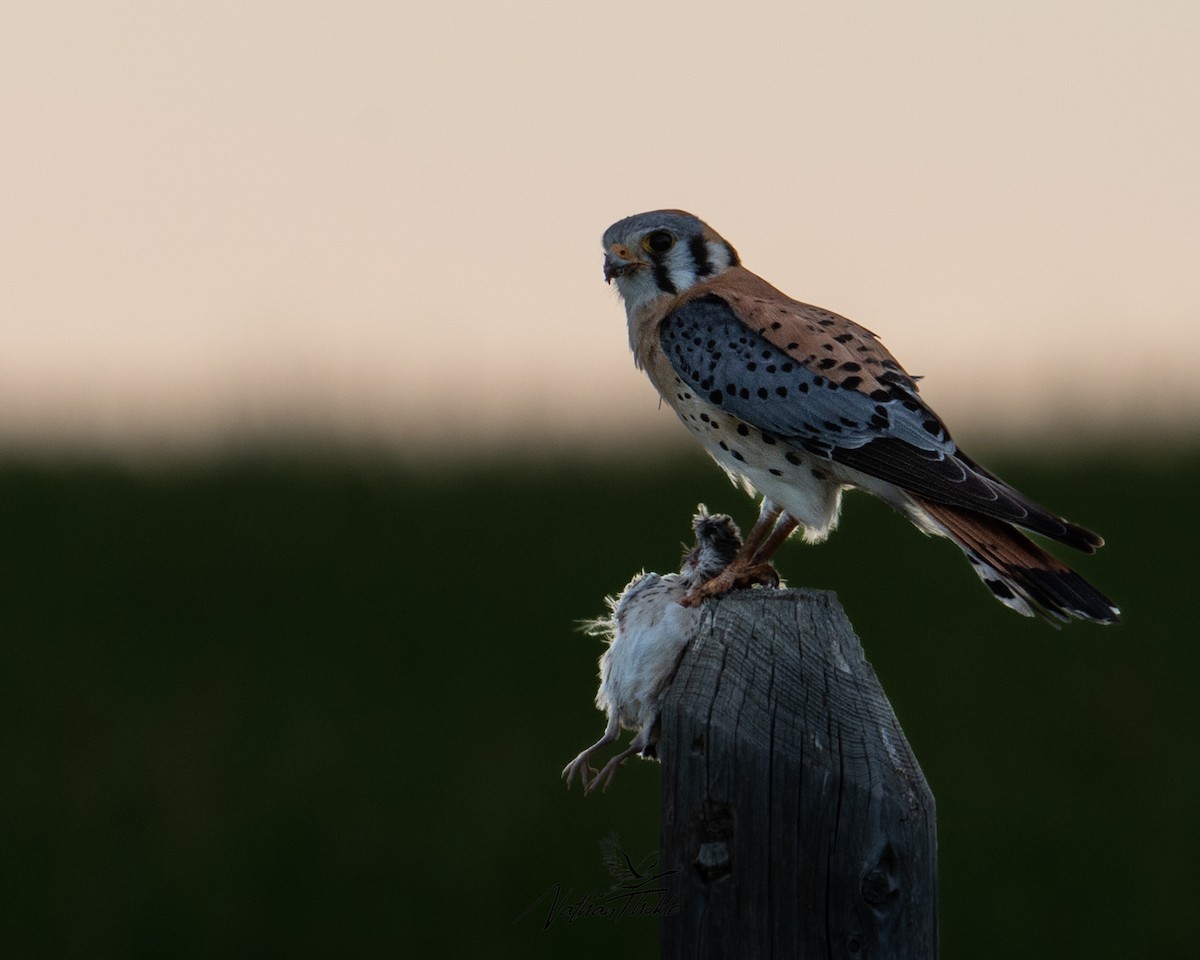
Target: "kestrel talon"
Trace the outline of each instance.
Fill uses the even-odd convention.
[[[735,249],[704,222],[681,210],[664,210],[634,215],[611,226],[603,236],[605,279],[615,282],[625,305],[634,361],[708,452],[733,479],[763,495],[760,516],[733,565],[692,595],[692,602],[744,582],[749,571],[761,572],[782,542],[797,528],[808,542],[822,542],[837,525],[843,491],[854,487],[878,496],[926,532],[955,541],[996,598],[1021,614],[1065,622],[1073,617],[1103,623],[1117,622],[1120,610],[1095,587],[1020,532],[1020,527],[1091,554],[1104,542],[1099,536],[1037,505],[959,450],[940,418],[922,401],[916,384],[872,332],[835,313],[793,300],[741,265]]]

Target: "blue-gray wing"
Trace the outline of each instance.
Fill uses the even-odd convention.
[[[880,386],[868,394],[857,388],[862,378],[832,378],[802,343],[791,351],[776,345],[743,320],[725,299],[714,293],[686,302],[662,321],[659,342],[674,369],[694,393],[750,425],[808,453],[841,464],[935,502],[962,507],[1014,523],[1089,552],[1100,542],[1097,536],[1046,511],[960,452],[938,416],[920,399],[914,381],[898,368],[881,370],[872,377]]]

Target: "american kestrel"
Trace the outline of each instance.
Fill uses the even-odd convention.
[[[1065,622],[1074,617],[1105,623],[1117,622],[1120,611],[1100,591],[1018,531],[1017,526],[1089,553],[1104,543],[1099,536],[1044,509],[969,458],[952,439],[942,421],[919,397],[917,385],[871,331],[831,311],[793,300],[742,266],[734,247],[697,217],[674,209],[638,214],[615,223],[603,235],[605,279],[616,282],[627,311],[629,335],[635,362],[718,464],[735,480],[763,495],[760,516],[734,563],[688,601],[761,578],[772,554],[798,526],[807,542],[822,542],[837,525],[843,489],[858,488],[880,497],[926,532],[954,540],[995,597],[1019,613]]]
[[[697,545],[684,556],[679,574],[645,573],[635,577],[616,600],[609,599],[611,616],[589,623],[587,632],[607,638],[609,645],[599,660],[600,684],[595,704],[609,719],[603,737],[572,760],[562,772],[568,786],[577,775],[588,794],[599,786],[606,787],[625,760],[638,753],[653,758],[658,735],[657,724],[661,700],[688,643],[700,628],[701,612],[698,607],[682,605],[680,601],[726,568],[743,544],[736,523],[727,515],[709,515],[702,505],[692,523]],[[621,728],[637,731],[628,748],[612,757],[599,773],[589,764],[592,753],[616,740]]]

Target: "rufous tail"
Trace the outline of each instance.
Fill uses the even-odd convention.
[[[966,509],[914,498],[920,509],[932,522],[932,526],[958,544],[983,582],[1002,603],[1026,616],[1040,616],[1052,622],[1066,622],[1075,618],[1101,623],[1119,622],[1119,609],[1094,586],[1005,521],[990,518]]]

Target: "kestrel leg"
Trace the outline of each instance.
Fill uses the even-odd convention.
[[[745,538],[742,547],[732,563],[736,564],[741,560],[749,560],[757,551],[760,545],[773,529],[782,513],[782,509],[764,496],[760,507],[760,511],[755,523]]]
[[[799,525],[798,521],[783,513],[769,536],[755,552],[751,561],[752,565],[768,564],[771,558]]]

